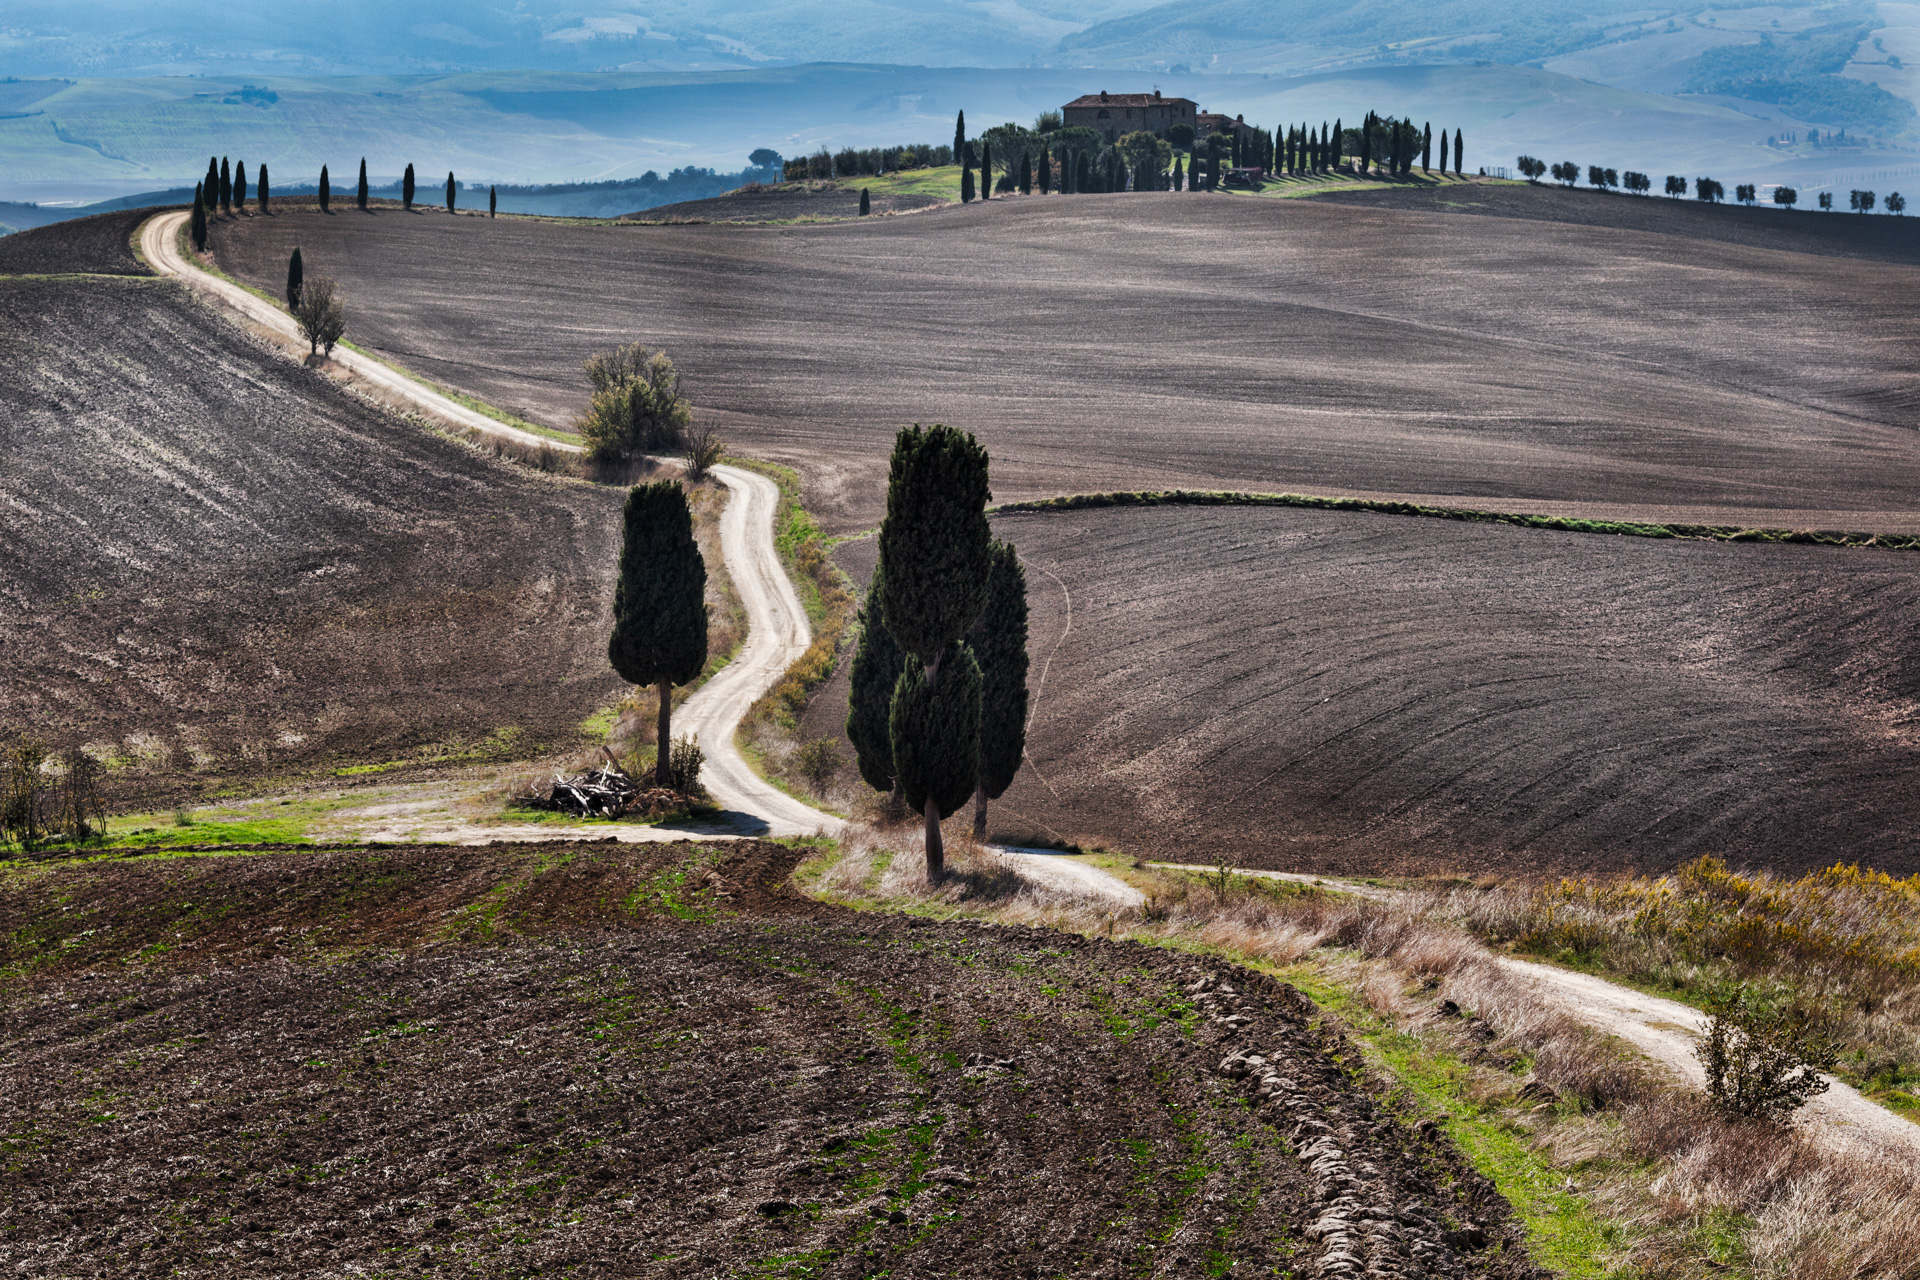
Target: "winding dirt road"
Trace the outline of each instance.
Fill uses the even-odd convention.
[[[714,472],[733,494],[720,526],[723,555],[749,617],[749,636],[735,659],[683,704],[677,719],[707,755],[703,779],[725,811],[724,825],[738,834],[783,836],[840,833],[845,823],[780,791],[757,775],[738,751],[734,736],[747,710],[806,649],[811,640],[809,623],[775,550],[772,528],[780,494],[771,479],[724,465]],[[1571,971],[1500,955],[1497,961],[1583,1023],[1608,1032],[1697,1085],[1704,1077],[1693,1050],[1705,1018],[1695,1009]],[[254,323],[298,342],[298,328],[281,308],[192,264],[177,248],[184,212],[155,216],[142,227],[139,247],[151,266],[223,302]],[[362,353],[340,347],[333,359],[382,392],[440,421],[526,444],[578,451],[577,447],[523,431],[467,407]],[[1805,1119],[1840,1137],[1858,1139],[1879,1150],[1907,1157],[1920,1156],[1920,1129],[1834,1080],[1828,1092],[1807,1106]],[[1052,889],[1107,899],[1119,907],[1141,902],[1139,890],[1098,867],[1038,851],[996,849],[1030,878]],[[1241,873],[1321,883],[1368,897],[1391,898],[1393,890],[1323,877],[1234,869]],[[685,831],[661,832],[662,838],[679,838]]]
[[[707,759],[701,778],[724,810],[720,827],[736,834],[782,836],[838,833],[844,822],[790,797],[759,777],[736,749],[735,734],[749,706],[779,679],[811,642],[810,625],[778,557],[771,531],[780,493],[772,480],[741,468],[720,465],[713,473],[732,493],[720,525],[723,554],[749,619],[748,637],[733,661],[687,699],[678,712],[676,727],[695,738]],[[177,278],[226,305],[251,322],[295,342],[301,340],[293,319],[277,305],[202,269],[179,251],[179,236],[188,214],[167,212],[148,221],[140,231],[140,252],[159,273]],[[389,397],[444,423],[527,444],[578,452],[580,447],[523,431],[473,410],[365,354],[341,346],[333,360]],[[684,829],[633,828],[634,838],[684,838]]]

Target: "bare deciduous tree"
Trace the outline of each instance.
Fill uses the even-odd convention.
[[[334,346],[344,334],[346,326],[343,302],[336,283],[328,277],[310,276],[303,279],[297,301],[292,308],[294,317],[302,333],[310,342],[310,354],[323,350],[329,358]]]

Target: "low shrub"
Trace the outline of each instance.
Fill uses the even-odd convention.
[[[1820,1073],[1835,1066],[1838,1053],[1808,1010],[1759,1000],[1743,985],[1710,1001],[1708,1028],[1697,1052],[1706,1072],[1706,1094],[1716,1109],[1728,1117],[1778,1123],[1829,1087]]]

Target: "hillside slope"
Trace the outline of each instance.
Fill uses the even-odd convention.
[[[887,448],[901,423],[944,421],[976,432],[992,451],[997,498],[1166,486],[1414,494],[1450,502],[1734,524],[1918,529],[1920,443],[1914,435],[1920,326],[1907,302],[1920,273],[1904,261],[1859,260],[1702,237],[1697,212],[1638,200],[1646,225],[1623,228],[1386,207],[1174,194],[1013,199],[851,224],[798,227],[588,227],[443,215],[296,213],[217,228],[215,246],[225,267],[265,288],[279,288],[291,247],[345,284],[358,339],[439,380],[563,426],[587,399],[579,362],[597,348],[635,340],[666,346],[686,374],[688,393],[736,448],[798,467],[830,532],[869,527],[880,513]],[[1806,216],[1807,236],[1866,253],[1887,238],[1871,220]],[[1561,193],[1524,190],[1550,210]]]
[[[994,527],[1026,560],[1032,611],[1033,696],[1026,766],[995,813],[1007,837],[1104,838],[1135,854],[1316,872],[1663,870],[1703,853],[1794,873],[1857,860],[1896,874],[1920,869],[1920,645],[1910,621],[1920,609],[1920,553],[1622,538],[1393,516],[1255,508],[1156,507],[997,516]],[[822,690],[804,733],[838,735],[846,698],[844,676]],[[872,571],[872,539],[844,545],[837,557],[859,583]]]
[[[152,801],[246,777],[405,758],[455,759],[576,742],[579,722],[620,688],[603,657],[618,525],[619,494],[539,477],[371,408],[251,340],[170,282],[131,279],[0,281],[0,634],[11,676],[0,688],[0,727],[32,730],[56,743],[85,742],[114,764],[112,792]]]

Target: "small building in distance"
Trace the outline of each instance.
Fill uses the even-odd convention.
[[[1248,136],[1259,131],[1246,123],[1243,114],[1231,117],[1220,113],[1198,112],[1194,121],[1197,135],[1202,138],[1216,134]]]
[[[1146,131],[1164,137],[1174,125],[1185,124],[1202,133],[1198,120],[1201,114],[1197,103],[1185,98],[1164,96],[1159,92],[1110,94],[1104,90],[1096,94],[1083,95],[1062,107],[1063,126],[1083,126],[1097,129],[1109,143],[1128,133]]]

